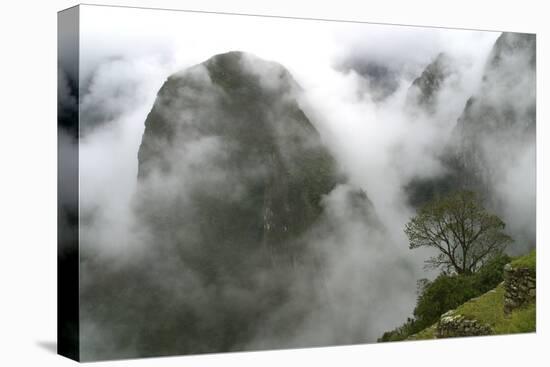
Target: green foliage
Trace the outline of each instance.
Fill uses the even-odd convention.
[[[536,251],[532,250],[530,253],[524,256],[518,258],[511,262],[511,266],[514,268],[524,268],[535,269],[536,267]]]
[[[406,225],[404,231],[409,239],[409,247],[413,249],[421,247],[430,247],[438,250],[438,254],[427,260],[426,265],[431,268],[441,268],[446,272],[454,272],[458,274],[468,274],[475,273],[489,260],[502,252],[512,239],[503,232],[505,224],[499,217],[486,211],[477,195],[470,191],[458,191],[442,198],[436,198],[424,205]]]
[[[517,333],[536,332],[536,303],[532,301],[532,303],[513,311],[509,316],[504,318],[501,322],[494,325],[495,334],[506,334]]]
[[[456,307],[468,300],[480,294],[476,287],[474,276],[455,276],[441,275],[434,280],[418,298],[417,305],[414,311],[414,315],[421,330],[437,321],[441,315],[447,311]]]
[[[482,323],[487,324],[492,328],[495,335],[504,334],[534,332],[536,329],[536,303],[532,302],[517,309],[513,310],[511,314],[507,315],[504,312],[504,287],[499,284],[495,289],[465,303],[456,309],[456,313],[461,315],[469,319],[474,319]],[[437,324],[435,324],[411,336],[406,339],[413,340],[434,339]]]
[[[434,281],[419,280],[419,294],[414,312],[414,318],[409,318],[402,326],[383,334],[379,341],[395,341],[407,339],[413,334],[417,338],[428,338],[433,331],[425,330],[437,322],[442,314],[463,304],[472,298],[477,297],[496,287],[503,279],[503,267],[511,260],[507,255],[501,254],[488,261],[477,273],[469,274],[453,274],[455,275],[441,274]]]
[[[472,298],[485,293],[499,284],[503,279],[503,271],[504,265],[508,263],[510,259],[507,255],[501,255],[494,258],[482,267],[477,273],[469,275],[440,275],[432,282],[425,286],[424,291],[418,298],[417,305],[414,311],[415,317],[419,322],[422,329],[436,322],[442,314],[457,307]]]
[[[437,324],[434,324],[406,338],[409,340],[419,340],[434,339],[435,337],[435,333],[437,328]]]
[[[478,298],[465,303],[456,309],[456,313],[470,319],[474,319],[491,326],[496,334],[504,334],[535,331],[536,325],[536,304],[533,302],[513,311],[509,316],[504,313],[504,288],[501,284],[500,286]]]
[[[410,335],[414,334],[422,329],[418,324],[416,320],[412,318],[408,318],[406,322],[402,325],[395,329],[391,331],[385,332],[382,337],[377,340],[378,342],[399,341],[406,339]]]
[[[443,272],[434,281],[420,280],[417,303],[413,313],[414,318],[409,318],[405,324],[384,334],[378,341],[391,341],[407,339],[414,335],[413,339],[433,337],[434,325],[443,313],[456,308],[473,298],[480,296],[502,283],[504,266],[512,260],[502,251],[513,240],[503,232],[505,224],[499,217],[486,211],[483,207],[479,198],[473,191],[458,191],[443,197],[437,197],[423,206],[405,227],[405,234],[409,237],[409,248],[430,247],[437,249],[439,253],[426,261],[427,266],[433,268],[442,268]],[[528,265],[530,260],[522,260]]]
[[[486,264],[476,273],[474,277],[477,290],[481,293],[484,293],[492,289],[503,280],[504,266],[510,262],[511,258],[507,254],[502,254],[497,256],[492,259]]]

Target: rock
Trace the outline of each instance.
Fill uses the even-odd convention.
[[[536,297],[536,272],[534,269],[524,268],[514,268],[509,264],[507,264],[504,269],[505,280],[504,283],[505,294],[504,299],[504,312],[508,314],[518,307],[520,307],[526,303],[533,301]]]
[[[494,333],[492,329],[489,325],[480,323],[479,321],[472,319],[468,319],[461,315],[455,313],[454,309],[443,315],[438,323],[435,335],[440,338],[471,336],[490,335]]]
[[[535,145],[536,115],[536,100],[535,35],[504,32],[495,43],[485,67],[479,91],[468,99],[451,135],[450,141],[439,159],[444,168],[438,176],[425,178],[421,177],[414,177],[404,187],[409,203],[417,208],[435,197],[459,190],[469,190],[478,192],[489,202],[495,205],[495,213],[502,216],[505,212],[499,203],[505,199],[494,189],[501,182],[494,182],[495,178],[507,175],[508,165],[495,165],[494,160],[498,158],[498,162],[512,161],[528,147]],[[433,79],[442,80],[442,78],[426,77],[426,82],[422,83],[425,93],[419,93],[421,104],[432,104],[437,88],[438,82],[428,82]],[[530,241],[534,241],[535,229],[533,224],[528,233],[520,233]],[[534,217],[534,205],[529,213]],[[512,146],[508,141],[519,142]],[[534,192],[534,184],[528,187]],[[517,96],[521,96],[521,104],[518,100]],[[511,234],[517,238],[516,233]]]
[[[129,335],[133,345],[139,345],[141,355],[178,354],[232,351],[248,345],[259,334],[277,341],[293,337],[295,323],[310,312],[312,306],[326,303],[322,274],[323,258],[320,250],[304,239],[304,234],[316,227],[324,217],[324,199],[336,186],[347,182],[339,175],[334,158],[323,144],[319,133],[299,104],[300,86],[282,65],[240,52],[230,52],[215,56],[204,62],[172,75],[165,81],[145,122],[145,128],[138,154],[138,178],[134,207],[141,233],[147,233],[143,246],[119,274],[105,277],[86,289],[87,317],[108,326],[113,332],[112,342],[119,350],[127,350]],[[272,318],[282,307],[295,301],[291,317],[284,319]],[[367,195],[363,192],[355,202],[358,212],[375,210],[367,205]]]
[[[440,53],[424,70],[420,76],[414,80],[408,92],[407,99],[407,105],[410,107],[414,106],[422,108],[426,113],[433,113],[435,109],[435,106],[439,92],[443,84],[450,75],[454,72],[452,68],[452,63],[448,55]]]

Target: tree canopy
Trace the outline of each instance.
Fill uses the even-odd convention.
[[[432,268],[440,268],[447,272],[455,272],[459,274],[467,274],[474,273],[482,267],[486,262],[502,252],[507,245],[512,242],[511,237],[504,233],[505,223],[497,216],[485,210],[477,194],[470,191],[459,191],[442,198],[437,198],[424,205],[406,225],[404,230],[409,239],[409,247],[413,249],[423,247],[430,247],[438,250],[437,255],[430,257],[426,262],[426,266]]]

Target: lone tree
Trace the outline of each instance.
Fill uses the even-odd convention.
[[[410,249],[425,247],[431,247],[436,249],[440,252],[426,261],[426,267],[431,268],[441,268],[446,272],[455,272],[459,274],[470,274],[475,272],[485,263],[496,255],[500,254],[513,239],[504,233],[505,223],[497,216],[487,212],[474,192],[468,191],[459,191],[440,199],[436,199],[423,206],[405,227],[404,231],[408,237]]]

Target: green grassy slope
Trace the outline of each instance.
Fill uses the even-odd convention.
[[[463,316],[468,319],[474,319],[484,324],[489,324],[494,331],[494,334],[505,334],[534,332],[536,329],[536,302],[529,303],[513,311],[508,316],[504,312],[504,297],[505,291],[502,282],[499,286],[479,297],[473,299],[456,308],[455,313]],[[515,268],[535,268],[536,260],[535,250],[527,255],[515,259],[510,265]],[[437,327],[437,323],[408,338],[408,340],[417,340],[434,339]]]
[[[515,310],[509,315],[504,315],[504,289],[503,285],[499,285],[498,287],[482,296],[466,303],[456,309],[456,313],[464,316],[469,319],[474,319],[490,325],[496,334],[522,333],[535,331],[536,325],[536,306],[534,301],[522,307]]]
[[[536,267],[536,251],[534,250],[528,254],[517,258],[509,264],[514,268],[524,268],[535,269]]]

